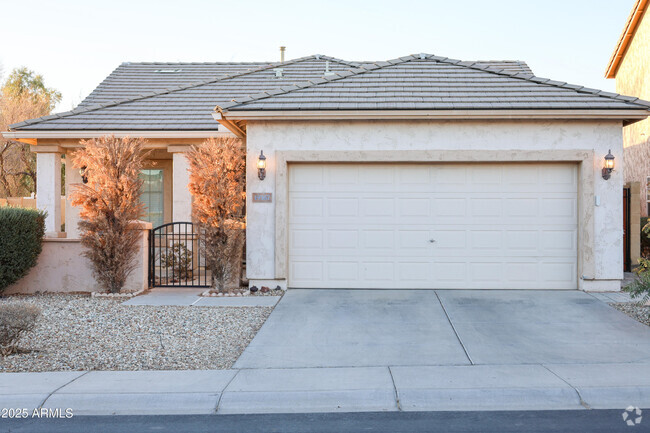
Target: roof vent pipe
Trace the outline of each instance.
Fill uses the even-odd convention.
[[[330,63],[328,59],[325,63],[325,67],[324,76],[331,76],[336,74],[330,70]]]
[[[285,53],[286,47],[284,46],[280,46],[280,52],[281,60],[279,61],[284,62],[285,60]]]

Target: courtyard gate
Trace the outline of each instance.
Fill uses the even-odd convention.
[[[201,256],[199,245],[199,235],[195,232],[193,222],[173,222],[156,227],[150,230],[149,237],[149,287],[211,287],[211,276],[205,265],[205,258]]]

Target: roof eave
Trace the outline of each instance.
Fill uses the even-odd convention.
[[[633,38],[637,28],[645,11],[647,8],[648,0],[637,0],[626,22],[625,26],[616,46],[615,50],[610,58],[605,75],[606,78],[616,78],[620,65],[626,53],[630,43]]]
[[[10,139],[47,139],[76,138],[83,139],[96,138],[107,135],[113,135],[117,137],[126,137],[124,136],[147,138],[206,138],[226,135],[230,136],[230,132],[216,129],[212,130],[198,130],[194,131],[172,130],[24,130],[4,131],[0,132],[3,137]]]
[[[642,120],[650,116],[650,110],[642,109],[618,109],[600,110],[594,109],[584,110],[537,110],[529,109],[527,110],[333,110],[329,111],[319,110],[309,111],[305,110],[287,111],[255,110],[246,111],[240,110],[230,112],[226,111],[219,113],[219,117],[232,121],[267,120],[336,120],[340,119],[355,120],[403,120],[418,119],[445,120],[516,119],[562,119],[619,120],[628,122]]]

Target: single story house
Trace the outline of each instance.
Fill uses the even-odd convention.
[[[623,184],[623,126],[645,119],[650,113],[650,102],[538,77],[522,62],[461,61],[425,53],[379,62],[352,62],[318,55],[272,64],[123,63],[75,110],[15,124],[5,136],[29,142],[38,156],[38,207],[48,210],[47,231],[54,237],[77,238],[75,210],[67,204],[65,234],[57,227],[60,156],[80,147],[79,140],[109,134],[146,137],[154,152],[144,197],[152,224],[191,220],[191,206],[185,150],[208,137],[234,134],[245,140],[247,155],[247,276],[252,284],[299,288],[581,289],[586,290],[618,290],[623,276],[622,194]],[[79,174],[69,171],[66,183],[80,182]]]
[[[615,79],[617,93],[650,100],[650,40],[650,16],[647,12],[649,4],[648,0],[637,0],[630,13],[607,66],[606,78]],[[650,211],[650,120],[646,119],[628,125],[623,128],[623,140],[625,165],[624,176],[625,185],[629,190],[631,196],[630,213],[632,217],[630,222],[631,246],[630,262],[635,265],[641,255],[640,246],[640,216],[647,217]]]

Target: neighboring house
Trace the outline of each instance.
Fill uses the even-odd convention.
[[[48,198],[57,187],[59,156],[79,146],[79,139],[109,134],[146,137],[154,151],[144,199],[150,206],[149,219],[155,222],[190,221],[191,208],[185,152],[190,144],[199,144],[205,137],[234,134],[247,141],[247,274],[251,284],[311,288],[430,288],[618,290],[623,276],[622,215],[622,126],[645,119],[650,113],[650,102],[536,77],[523,62],[465,62],[421,53],[384,62],[350,62],[317,55],[276,64],[122,64],[74,111],[15,124],[3,135],[30,142],[37,156],[39,178],[37,200],[49,212],[48,231],[55,232],[56,202]],[[611,149],[617,166],[607,181],[602,176],[604,158]],[[78,237],[74,208],[66,211],[67,238]],[[262,151],[266,157],[266,177],[258,176],[257,163]],[[70,173],[65,182],[80,182],[78,174]]]
[[[646,100],[650,100],[650,17],[646,12],[648,8],[648,0],[637,0],[629,16],[609,62],[605,76],[616,79],[616,91],[621,94],[638,97]],[[624,180],[632,195],[630,232],[631,238],[631,264],[636,264],[640,254],[640,231],[639,216],[648,216],[650,211],[650,120],[646,119],[623,127],[623,136],[625,167]]]

